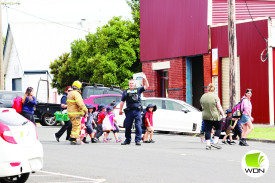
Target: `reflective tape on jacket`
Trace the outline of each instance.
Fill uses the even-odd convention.
[[[77,100],[73,100],[67,99],[67,102],[75,102],[75,104],[78,100],[79,101],[79,99]]]
[[[81,115],[85,113],[83,112],[67,112],[68,115],[72,114],[70,115],[75,114],[81,114]]]

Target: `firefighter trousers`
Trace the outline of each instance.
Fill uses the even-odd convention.
[[[81,128],[81,117],[70,117],[70,120],[72,124],[72,128],[70,138],[77,139],[79,138],[79,136]]]

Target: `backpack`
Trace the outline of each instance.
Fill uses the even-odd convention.
[[[242,116],[242,112],[243,112],[241,108],[242,101],[246,98],[243,99],[237,104],[233,107],[232,112],[232,117],[236,118],[240,118]]]
[[[231,122],[231,120],[227,120],[227,118],[223,118],[222,121],[222,132],[225,132],[228,127],[230,126]]]
[[[144,131],[146,129],[145,122],[145,115],[147,111],[145,110],[147,109],[144,109],[142,115],[141,113],[142,119],[141,129],[142,128]]]
[[[222,131],[223,133],[226,129],[226,118],[222,118]]]
[[[14,108],[15,109],[17,113],[21,113],[22,111],[22,105],[23,105],[22,101],[22,97],[17,97],[13,99],[13,103],[12,108]]]

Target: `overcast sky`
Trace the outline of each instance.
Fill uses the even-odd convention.
[[[114,16],[121,16],[125,19],[131,19],[131,8],[127,5],[126,0],[17,0],[19,1],[11,0],[2,0],[2,2],[19,2],[21,5],[7,5],[12,8],[5,8],[2,4],[2,15],[3,33],[5,37],[5,34],[8,22],[41,22],[45,21],[35,17],[38,17],[60,23],[74,23],[79,22],[83,19],[86,19],[87,22],[91,22],[93,23],[97,22],[101,25],[109,20]],[[27,13],[31,15],[28,15],[21,12],[23,12]]]

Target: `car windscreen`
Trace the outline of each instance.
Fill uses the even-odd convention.
[[[9,126],[20,126],[27,121],[28,121],[27,119],[16,112],[0,112],[0,122],[5,124]]]
[[[114,101],[116,102],[120,102],[121,98],[120,96],[101,96],[103,97],[94,98],[93,101],[94,104],[101,104],[110,105],[110,103]]]
[[[122,93],[122,91],[114,90],[108,90],[107,89],[106,94],[121,95]]]

